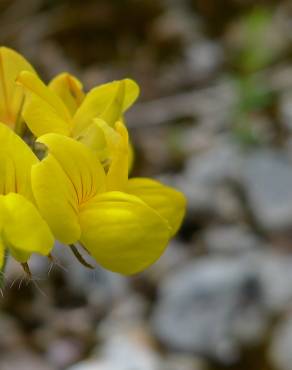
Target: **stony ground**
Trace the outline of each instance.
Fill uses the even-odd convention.
[[[79,265],[64,246],[57,246],[55,254],[59,262],[52,266],[44,259],[35,258],[32,262],[34,281],[25,280],[17,264],[10,262],[6,276],[6,286],[0,304],[0,370],[202,370],[292,370],[292,36],[292,1],[188,0],[104,0],[96,1],[2,0],[0,4],[0,42],[24,53],[48,79],[60,70],[68,70],[81,78],[87,88],[105,81],[130,76],[139,82],[142,92],[139,102],[128,114],[127,120],[136,150],[136,163],[133,175],[153,176],[182,190],[188,198],[188,211],[181,231],[159,262],[141,275],[130,278],[121,277],[98,268],[93,273]]]

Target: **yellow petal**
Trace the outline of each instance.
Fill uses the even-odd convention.
[[[129,137],[128,139],[129,142],[128,147],[128,170],[129,174],[130,174],[133,168],[135,159],[135,152],[134,147]],[[124,117],[122,116],[120,120],[121,123],[126,127],[127,127],[126,124]]]
[[[156,212],[135,196],[119,192],[108,192],[95,197],[93,201],[87,204],[82,211],[80,215],[80,222],[82,231],[81,242],[89,251],[96,261],[109,270],[123,274],[133,274],[143,270],[156,261],[161,255],[165,249],[168,243],[170,235],[169,227],[166,221]]]
[[[110,157],[111,161],[109,169],[107,173],[106,179],[107,191],[113,191],[118,190],[122,191],[125,187],[127,183],[128,179],[128,166],[129,162],[128,155],[129,150],[128,137],[128,133],[126,128],[121,122],[117,122],[115,126],[115,130],[103,121],[101,120],[94,120],[100,126],[104,133],[110,153]]]
[[[121,81],[116,81],[99,86],[91,90],[86,96],[83,102],[77,111],[73,119],[74,123],[73,134],[77,135],[92,123],[92,119],[97,118],[101,118],[102,115],[113,101],[115,102],[114,107],[119,103],[121,98],[120,95],[124,95],[124,97],[121,111],[124,112],[132,105],[139,95],[139,86],[132,80],[126,79]],[[121,83],[125,85],[121,90]],[[114,124],[116,120],[111,123]]]
[[[32,198],[31,190],[30,171],[32,165],[38,162],[37,158],[23,140],[5,125],[0,122],[0,194],[7,194],[10,192],[15,192],[23,195],[28,198]]]
[[[106,169],[110,163],[111,152],[108,146],[102,126],[106,124],[103,120],[95,119],[91,125],[82,132],[80,134],[76,139],[81,142],[95,152],[97,157]],[[130,173],[132,169],[134,161],[135,154],[134,153],[134,149],[132,144],[129,140],[128,153],[128,172]]]
[[[113,126],[118,119],[122,116],[123,111],[123,107],[125,96],[125,80],[123,80],[119,82],[119,83],[116,90],[113,95],[112,99],[110,100],[105,108],[105,109],[99,117],[101,119],[105,121],[108,125]]]
[[[170,187],[165,186],[157,181],[151,179],[145,178],[133,178],[128,181],[127,188],[127,192],[136,196],[143,200],[147,204],[152,208],[156,210],[161,216],[167,220],[172,229],[172,236],[176,233],[180,226],[182,222],[183,218],[185,214],[186,204],[186,199],[182,193]]]
[[[76,139],[81,142],[92,150],[96,155],[100,162],[106,165],[107,158],[109,157],[109,149],[108,151],[106,140],[103,131],[98,123],[94,121],[91,125],[90,125],[82,132],[79,135]]]
[[[4,269],[3,268],[5,257],[5,249],[3,241],[1,237],[0,238],[0,270]],[[0,276],[0,281],[4,280],[3,279],[3,276]]]
[[[49,149],[50,154],[55,158],[68,178],[69,178],[74,187],[79,204],[81,204],[92,198],[98,193],[105,190],[105,174],[102,166],[92,151],[83,144],[70,138],[56,134],[47,134],[38,139],[38,141],[46,145]]]
[[[13,128],[17,122],[21,117],[21,111],[24,99],[23,89],[15,83],[15,81],[20,72],[24,70],[34,72],[33,68],[24,57],[13,50],[5,47],[0,47],[0,120]]]
[[[78,217],[78,202],[76,192],[74,186],[63,170],[61,166],[53,156],[49,154],[38,164],[32,167],[32,185],[34,196],[40,212],[50,227],[56,239],[65,244],[70,244],[76,242],[80,236],[80,229]]]
[[[52,248],[54,243],[54,239],[48,226],[42,218],[34,205],[20,194],[10,193],[2,198],[6,215],[2,231],[2,235],[5,245],[12,249],[15,257],[24,263],[23,259],[27,260],[27,256],[32,253],[39,253],[44,255],[48,255]]]
[[[81,104],[83,100],[85,95],[83,91],[83,87],[81,82],[75,77],[68,73],[61,73],[54,78],[49,84],[49,88],[57,94],[65,104],[72,116],[73,116],[77,109]]]
[[[46,145],[49,149],[49,155],[39,164],[33,167],[32,172],[32,184],[34,195],[41,213],[48,223],[57,239],[64,243],[69,244],[77,241],[80,234],[80,229],[78,221],[78,217],[79,207],[100,192],[105,190],[105,174],[101,165],[92,151],[81,143],[69,138],[55,134],[48,134],[41,137],[38,141]]]
[[[28,94],[28,98],[23,111],[23,117],[33,134],[38,137],[47,133],[53,132],[65,135],[69,135],[71,131],[72,125],[70,113],[61,99],[61,98],[45,85],[37,76],[30,72],[21,72],[17,80],[26,90]]]

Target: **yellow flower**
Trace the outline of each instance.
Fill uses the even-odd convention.
[[[99,128],[93,120],[95,118],[99,118],[103,119],[112,127],[117,120],[122,118],[123,113],[132,105],[139,95],[139,87],[133,80],[127,79],[116,81],[95,87],[85,95],[82,84],[77,78],[68,73],[62,73],[57,76],[49,83],[48,88],[35,74],[24,72],[19,75],[17,80],[27,91],[30,98],[24,108],[23,117],[33,134],[37,137],[47,133],[58,133],[63,135],[72,137],[82,142],[96,152],[99,159],[103,162],[107,162],[108,152],[103,135]],[[129,163],[129,170],[133,166],[134,152],[131,143],[129,143],[130,148]]]
[[[71,116],[73,117],[78,108],[79,108],[85,97],[85,94],[83,90],[83,86],[81,82],[77,78],[72,75],[68,73],[61,73],[51,80],[49,84],[49,89],[58,95],[66,106],[69,111]],[[21,81],[21,76],[20,79]]]
[[[47,87],[35,74],[25,71],[18,76],[17,81],[27,90],[29,98],[26,103],[23,112],[23,118],[34,135],[38,137],[47,133],[56,133],[72,137],[82,142],[96,152],[101,160],[105,160],[107,155],[103,136],[93,119],[98,118],[105,120],[112,127],[117,120],[122,118],[123,113],[132,105],[139,95],[139,87],[134,81],[127,79],[116,81],[95,87],[85,95],[83,91],[81,82],[73,76],[67,73],[60,74],[52,80]]]
[[[105,84],[94,88],[85,95],[81,81],[66,72],[58,75],[46,86],[38,77],[31,65],[20,55],[12,50],[2,47],[0,51],[0,268],[2,268],[6,249],[29,271],[27,261],[32,253],[49,254],[53,246],[54,236],[63,243],[73,245],[78,242],[105,268],[123,274],[137,273],[156,261],[179,228],[185,212],[185,198],[181,193],[154,180],[143,178],[128,179],[132,150],[123,120],[124,113],[138,97],[139,87],[133,80],[126,79]],[[22,117],[39,142],[47,147],[48,153],[41,162],[25,143],[10,128],[20,134],[23,127]]]
[[[177,230],[182,220],[185,209],[185,198],[180,192],[149,179],[136,179],[128,180],[128,136],[126,128],[121,122],[116,123],[115,130],[99,119],[94,122],[104,132],[111,154],[111,162],[106,173],[92,151],[83,144],[70,138],[56,134],[48,134],[40,137],[38,141],[46,145],[49,150],[48,155],[39,163],[32,167],[32,188],[40,211],[47,222],[56,238],[64,244],[71,244],[79,241],[100,264],[110,270],[124,274],[132,274],[141,271],[157,260],[167,246],[169,240]]]
[[[34,204],[34,200],[31,187],[31,167],[39,162],[38,160],[26,144],[12,131],[5,125],[0,122],[0,227],[0,267],[2,266],[4,258],[4,252],[7,247],[10,252],[18,261],[23,263],[27,261],[32,253],[36,252],[44,255],[48,255],[54,243],[54,239],[48,226],[42,218]]]
[[[115,126],[115,130],[107,125],[104,121],[97,119],[95,121],[103,131],[110,151],[110,158],[111,162],[106,175],[106,187],[107,191],[124,191],[138,197],[151,207],[159,212],[160,215],[167,220],[171,228],[172,237],[178,230],[181,224],[185,212],[186,202],[185,198],[182,193],[170,187],[163,185],[158,181],[147,178],[134,178],[128,179],[128,158],[129,154],[128,137],[128,133],[126,128],[121,122],[117,122]]]
[[[24,102],[24,95],[23,88],[15,83],[15,81],[21,71],[30,71],[30,73],[35,73],[33,68],[25,58],[13,50],[5,47],[0,47],[0,122],[2,122],[18,132],[22,131],[22,123],[23,125],[21,114]]]

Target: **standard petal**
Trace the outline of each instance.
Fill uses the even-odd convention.
[[[135,196],[119,192],[108,192],[97,196],[94,200],[85,206],[80,213],[80,222],[82,231],[81,242],[96,260],[99,263],[104,267],[112,271],[127,275],[136,273],[143,270],[156,261],[164,251],[168,243],[170,235],[170,229],[168,223],[156,212]]]
[[[15,81],[20,72],[25,70],[35,73],[33,68],[25,58],[13,50],[5,47],[0,47],[0,121],[10,126],[14,127],[17,121],[21,116],[20,112],[22,108],[24,97],[23,89],[15,83]]]
[[[125,80],[121,80],[112,98],[108,103],[108,104],[105,109],[100,116],[101,119],[105,121],[108,125],[113,126],[118,119],[122,116],[123,111],[123,107],[125,96],[126,85]]]
[[[82,83],[78,79],[72,75],[68,73],[61,73],[54,78],[49,84],[49,88],[55,92],[62,100],[65,104],[72,116],[73,116],[77,109],[81,104],[85,96],[83,89]]]
[[[121,122],[117,122],[115,126],[115,130],[108,125],[103,121],[99,120],[100,127],[102,128],[105,136],[110,153],[110,158],[111,162],[107,173],[106,180],[107,191],[123,191],[127,184],[128,178],[129,152],[128,133],[126,128]]]
[[[100,118],[109,106],[111,104],[115,102],[114,107],[119,103],[121,99],[120,95],[124,95],[121,112],[125,112],[135,101],[139,94],[139,87],[133,80],[125,79],[126,80],[116,81],[102,85],[92,89],[86,96],[83,102],[77,111],[73,119],[74,124],[73,131],[74,135],[77,135],[90,125],[93,118]],[[124,85],[121,90],[121,84],[125,84]],[[114,124],[116,120],[111,123]]]
[[[24,257],[27,261],[27,255],[33,253],[39,253],[43,255],[48,255],[53,247],[54,239],[52,234],[48,226],[32,203],[22,196],[14,193],[11,193],[3,197],[3,202],[6,215],[2,231],[3,240],[5,244],[14,251],[14,255],[22,262]]]
[[[49,152],[57,161],[66,175],[70,180],[74,187],[79,204],[81,204],[92,198],[98,193],[105,190],[105,175],[103,167],[97,159],[93,151],[80,142],[64,136],[55,134],[47,134],[38,139],[38,141],[44,144],[49,148]]]
[[[25,88],[28,94],[28,98],[23,110],[23,118],[34,135],[38,137],[47,133],[53,132],[65,135],[69,135],[72,127],[71,116],[68,110],[60,97],[45,85],[37,76],[30,72],[21,72],[16,81]]]
[[[79,135],[76,139],[81,142],[94,151],[98,158],[105,168],[109,167],[111,155],[111,151],[107,143],[104,127],[104,124],[108,126],[103,120],[99,119],[94,119],[93,123]],[[135,155],[133,146],[129,140],[128,148],[128,152],[126,154],[128,157],[128,172],[130,172],[133,166],[134,160]],[[117,136],[117,133],[112,133],[113,129],[110,127],[108,127],[109,135],[112,136]],[[127,175],[125,177],[127,180]]]
[[[50,154],[45,158],[32,168],[32,185],[34,196],[40,212],[50,227],[56,239],[65,244],[75,243],[80,238],[80,227],[78,217],[78,202],[75,188],[69,178],[67,177],[62,168],[55,158]]]
[[[147,204],[152,208],[156,210],[161,216],[167,220],[172,229],[172,236],[176,233],[180,226],[182,222],[183,218],[185,214],[186,204],[186,200],[184,195],[180,192],[170,187],[165,186],[157,181],[151,179],[145,178],[133,178],[128,181],[127,188],[127,192],[136,196],[143,200]]]
[[[90,125],[82,132],[79,135],[76,139],[81,142],[88,147],[94,152],[101,163],[106,164],[106,162],[109,156],[109,150],[108,150],[106,141],[104,133],[102,129],[95,119],[91,125]]]
[[[30,170],[32,165],[38,162],[37,158],[23,140],[5,125],[0,122],[0,194],[7,194],[10,192],[15,192],[23,195],[26,197],[31,198],[31,191]]]

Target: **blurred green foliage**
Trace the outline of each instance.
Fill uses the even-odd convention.
[[[258,7],[242,17],[240,25],[241,35],[240,33],[241,42],[241,46],[234,61],[237,73],[234,77],[237,95],[238,98],[234,108],[234,115],[233,132],[235,136],[244,146],[259,145],[265,140],[255,129],[254,124],[254,119],[256,115],[264,113],[273,103],[275,98],[275,94],[264,81],[263,77],[259,75],[259,72],[269,66],[276,58],[277,54],[267,41],[271,28],[273,12],[269,9],[264,7]]]
[[[264,82],[262,78],[258,78],[254,75],[247,75],[249,76],[235,78],[235,84],[238,97],[234,109],[234,119],[232,129],[233,129],[233,133],[238,141],[245,146],[252,146],[261,144],[265,141],[265,137],[261,135],[262,134],[255,129],[255,118],[260,115],[264,114],[266,110],[271,107],[275,99],[275,92],[271,91],[269,87]]]
[[[275,59],[274,51],[266,41],[272,20],[272,11],[263,7],[261,8],[255,8],[253,11],[242,18],[242,49],[239,53],[238,57],[238,61],[242,70],[247,73],[256,71],[265,67]]]

